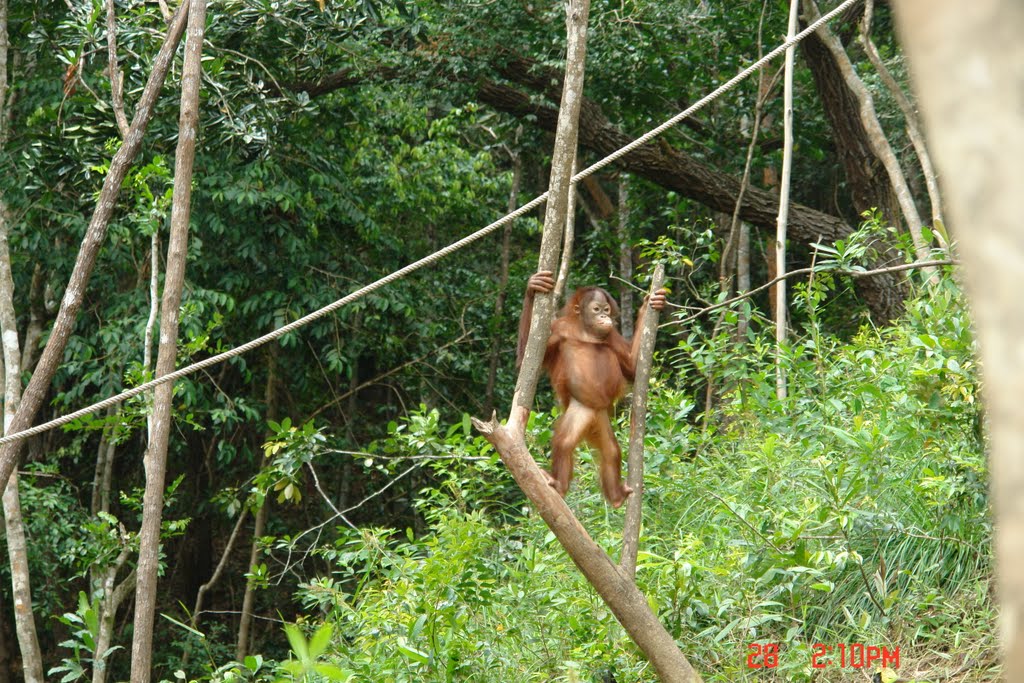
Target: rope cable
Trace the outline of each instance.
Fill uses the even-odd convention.
[[[306,325],[415,271],[438,261],[531,211],[546,201],[549,192],[545,192],[522,206],[483,228],[441,249],[294,321],[242,345],[184,367],[63,416],[18,432],[0,437],[0,445],[28,438],[61,426],[148,391],[162,384],[176,380],[245,353]],[[773,50],[693,105],[621,148],[573,176],[571,183],[577,183],[640,147],[732,89],[756,71],[790,47],[798,43],[820,26],[858,0],[845,0],[842,4],[819,18],[805,29]]]

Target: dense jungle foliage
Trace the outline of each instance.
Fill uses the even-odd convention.
[[[767,292],[702,315],[691,315],[736,293],[744,270],[754,288],[773,278],[774,213],[754,205],[777,194],[782,147],[779,63],[740,85],[651,146],[650,156],[603,172],[579,191],[571,285],[598,284],[638,304],[656,262],[667,266],[673,312],[663,316],[647,417],[644,517],[636,582],[704,680],[863,681],[883,662],[908,679],[982,681],[998,677],[984,422],[970,318],[954,267],[943,267],[935,283],[915,270],[891,280],[859,277],[862,271],[915,259],[884,173],[838,126],[843,108],[815,51],[797,51],[793,200],[797,205],[787,267],[815,269],[790,281],[791,336],[777,361]],[[524,282],[536,267],[541,216],[535,214],[270,345],[175,383],[153,680],[224,681],[654,681],[656,675],[534,511],[470,417],[507,412],[515,380],[515,339]],[[264,334],[477,230],[545,190],[565,38],[564,5],[517,0],[223,0],[209,5],[179,367]],[[0,150],[0,218],[7,227],[17,320],[27,360],[44,344],[113,153],[122,142],[112,107],[106,1],[5,2],[9,80]],[[95,680],[96,659],[108,659],[110,680],[127,680],[149,399],[141,398],[30,440],[18,470],[36,627],[49,680]],[[788,2],[593,0],[588,41],[586,96],[604,123],[581,134],[580,165],[601,159],[616,130],[630,140],[699,99],[785,38]],[[39,422],[80,408],[151,377],[146,344],[154,245],[161,276],[171,202],[181,69],[179,52],[135,164],[124,186],[78,320]],[[857,39],[864,3],[833,25],[927,216],[925,183],[899,109]],[[129,121],[168,25],[157,3],[115,0],[116,39]],[[602,501],[590,456],[583,448],[568,503],[600,546],[618,558],[623,516]],[[0,683],[22,680],[7,562],[0,564]],[[877,3],[871,36],[887,66],[904,86],[906,73],[886,3]],[[526,434],[532,453],[545,464],[556,410],[544,383]],[[733,260],[731,207],[739,200],[750,235],[746,268]],[[236,647],[243,609],[255,616],[244,653]],[[111,620],[113,650],[96,652],[103,619]],[[122,582],[128,594],[112,614],[102,605]],[[776,362],[788,373],[788,397],[776,397]],[[629,431],[627,410],[616,415],[620,442]],[[933,241],[935,259],[955,253]]]

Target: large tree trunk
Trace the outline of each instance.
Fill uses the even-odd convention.
[[[1020,0],[904,0],[894,4],[929,140],[944,186],[950,219],[961,240],[959,244],[979,342],[989,438],[997,572],[1004,654],[1003,681],[1024,681],[1024,505],[1024,403],[1020,395],[1024,380],[1024,354],[1020,353],[1024,330],[1024,299],[1019,295],[1024,261],[1024,226],[1020,219],[1020,191],[1024,184],[1024,107],[1020,106],[1024,83],[1024,6]]]
[[[639,148],[617,162],[620,167],[718,211],[732,214],[740,194],[741,180],[704,164],[660,139]],[[555,130],[558,109],[538,102],[530,93],[502,83],[487,81],[478,86],[478,97],[486,104],[520,117],[531,117],[542,129]],[[854,229],[843,220],[797,203],[791,203],[788,222],[789,239],[809,244],[822,240],[833,242],[847,237]],[[858,291],[879,323],[890,321],[902,312],[906,289],[902,273],[886,273],[857,281]],[[634,139],[610,123],[598,104],[584,97],[581,108],[579,142],[601,155],[609,155]],[[778,211],[778,197],[773,193],[751,186],[743,194],[739,215],[741,219],[767,229],[774,229]],[[527,60],[513,58],[501,67],[501,76],[550,97],[550,87],[561,82],[559,77]]]
[[[184,281],[190,216],[193,167],[198,124],[199,93],[201,85],[201,60],[206,11],[205,0],[191,0],[188,19],[188,35],[182,72],[182,87],[174,185],[163,297],[161,305],[160,339],[156,369],[157,378],[175,370],[179,311]],[[166,382],[155,389],[154,396],[151,440],[145,458],[146,476],[136,589],[136,603],[132,649],[131,680],[135,683],[146,683],[150,680],[164,486],[174,382]]]

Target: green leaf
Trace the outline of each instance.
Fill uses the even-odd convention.
[[[309,653],[311,658],[318,658],[326,649],[330,643],[333,630],[331,624],[325,624],[318,629],[310,640],[309,645]]]
[[[300,661],[306,662],[310,659],[309,655],[308,644],[301,630],[297,625],[291,624],[287,624],[284,628],[292,650]]]

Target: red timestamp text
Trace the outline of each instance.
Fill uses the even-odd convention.
[[[899,664],[899,647],[889,648],[883,646],[867,645],[860,643],[840,643],[834,646],[817,643],[812,646],[811,668],[821,669],[831,666],[846,668],[872,668],[876,666],[889,667],[898,670]]]
[[[750,643],[748,646],[748,653],[746,662],[747,668],[755,669],[766,668],[774,668],[778,666],[779,660],[779,647],[778,643]]]

